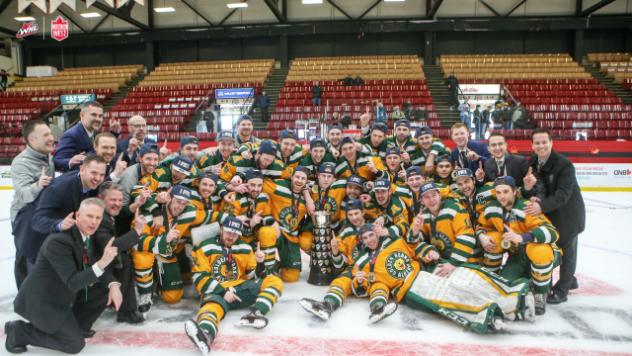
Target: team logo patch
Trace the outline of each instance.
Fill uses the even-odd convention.
[[[325,203],[324,210],[329,212],[334,213],[338,211],[338,206],[334,198],[328,196]]]
[[[446,235],[440,232],[436,232],[435,236],[431,237],[430,243],[436,247],[442,257],[447,258],[451,255],[452,246],[452,242]]]
[[[221,256],[213,262],[212,269],[214,278],[219,282],[223,282],[236,279],[238,275],[238,267],[234,258],[232,262],[228,267],[225,256]]]
[[[406,278],[408,274],[412,272],[412,267],[410,258],[404,253],[399,251],[397,251],[387,257],[385,265],[388,273],[394,278],[402,280]]]
[[[289,229],[294,229],[296,226],[297,221],[297,217],[293,215],[293,211],[292,207],[286,207],[281,210],[279,217],[282,225],[286,228]]]

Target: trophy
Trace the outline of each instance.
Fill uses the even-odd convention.
[[[313,237],[311,253],[310,270],[308,281],[309,284],[322,286],[329,285],[333,277],[333,267],[330,262],[331,254],[331,249],[330,245],[331,237],[331,213],[326,211],[316,211],[312,217],[313,229]]]

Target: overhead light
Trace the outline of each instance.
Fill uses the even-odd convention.
[[[20,16],[16,17],[14,17],[15,20],[21,22],[26,22],[35,21],[35,19],[34,17],[26,16],[18,17]]]
[[[157,13],[171,13],[176,11],[174,7],[157,7],[153,10]]]
[[[324,2],[321,0],[302,0],[302,3],[307,5],[312,4],[321,4]]]
[[[81,13],[81,16],[85,18],[97,18],[102,16],[99,13],[95,12],[89,12],[87,13]]]
[[[248,7],[248,6],[247,2],[242,2],[238,3],[229,3],[226,5],[227,7],[232,9],[237,8],[244,8]]]

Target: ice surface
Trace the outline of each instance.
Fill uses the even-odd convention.
[[[368,305],[367,301],[352,298],[325,323],[303,311],[297,302],[301,297],[322,298],[327,288],[305,284],[307,272],[303,273],[301,282],[285,285],[284,293],[278,304],[268,315],[271,324],[263,330],[237,328],[233,325],[246,311],[231,311],[221,323],[219,335],[213,346],[212,354],[337,355],[341,354],[398,355],[427,354],[473,355],[478,354],[493,355],[506,354],[555,355],[632,354],[632,193],[589,193],[584,193],[588,214],[587,229],[580,237],[578,272],[580,288],[570,294],[569,301],[558,306],[547,306],[547,313],[533,324],[509,322],[510,331],[501,335],[476,335],[436,316],[401,306],[395,314],[377,325],[368,326]],[[106,311],[93,327],[98,333],[88,343],[82,354],[95,355],[194,355],[198,353],[183,332],[183,321],[195,315],[198,304],[191,289],[188,297],[175,307],[157,303],[151,311],[147,322],[138,326],[118,324],[112,311]],[[0,240],[0,323],[17,317],[12,311],[12,301],[16,293],[13,277],[13,238],[8,217],[12,191],[0,191],[0,199],[5,202],[0,208],[0,228],[4,233]],[[29,346],[29,355],[50,355],[59,353]],[[0,340],[5,339],[0,328]],[[0,354],[7,353],[2,346]]]

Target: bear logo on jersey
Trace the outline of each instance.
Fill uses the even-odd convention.
[[[288,230],[292,230],[296,228],[297,221],[297,217],[295,216],[294,216],[292,207],[284,207],[279,214],[279,218],[282,226]]]
[[[411,260],[404,252],[396,251],[387,257],[385,265],[387,272],[393,277],[401,280],[405,279],[412,270]]]
[[[436,232],[436,234],[431,237],[430,243],[437,248],[442,258],[449,258],[451,254],[452,247],[452,243],[450,239],[444,234],[440,232]]]
[[[238,276],[238,267],[234,258],[231,262],[229,267],[225,256],[221,256],[214,260],[212,267],[213,275],[216,280],[221,283],[226,281],[235,280]]]

